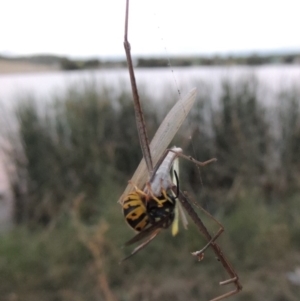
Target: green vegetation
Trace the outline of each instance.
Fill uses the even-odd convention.
[[[0,236],[0,300],[91,300],[175,300],[208,300],[223,291],[217,283],[228,278],[210,250],[202,262],[196,262],[189,252],[202,248],[206,243],[191,221],[188,231],[182,230],[174,239],[168,231],[164,231],[142,252],[119,266],[119,260],[130,252],[130,248],[121,249],[122,244],[135,234],[126,225],[117,201],[141,158],[130,92],[124,90],[114,91],[107,87],[98,88],[95,83],[70,88],[66,95],[55,99],[44,108],[40,108],[41,99],[24,99],[15,112],[20,127],[17,133],[2,129],[14,147],[7,154],[15,169],[9,169],[12,189],[15,197],[14,230]],[[278,300],[297,301],[299,296],[299,287],[288,281],[286,274],[299,267],[300,227],[300,107],[300,91],[296,89],[279,93],[277,106],[266,108],[262,105],[264,101],[258,93],[259,84],[255,79],[249,78],[234,83],[224,81],[218,105],[212,105],[212,91],[201,89],[196,104],[187,121],[174,140],[174,144],[182,147],[184,151],[202,161],[215,157],[219,161],[199,170],[189,162],[181,161],[181,188],[186,191],[224,224],[225,232],[218,241],[240,276],[245,290],[229,300]],[[151,138],[161,121],[162,111],[166,105],[154,105],[149,96],[141,92],[149,134]],[[200,212],[199,214],[212,233],[218,227]],[[169,105],[171,100],[162,97]]]

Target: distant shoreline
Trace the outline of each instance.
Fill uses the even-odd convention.
[[[27,73],[34,73],[41,72],[56,71],[61,69],[58,67],[52,66],[45,64],[38,64],[29,62],[21,61],[13,61],[4,59],[0,59],[0,75],[3,74]]]
[[[135,68],[159,68],[168,67],[171,61],[172,67],[225,66],[237,66],[242,65],[250,66],[273,65],[300,65],[300,53],[276,54],[263,55],[255,53],[247,56],[206,56],[180,56],[167,58],[165,57],[155,57],[151,58],[139,57],[134,57],[134,62]],[[127,63],[125,59],[113,60],[115,59],[104,60],[96,58],[82,59],[73,59],[65,57],[53,55],[37,55],[12,57],[0,55],[0,74],[29,73],[60,71],[84,70],[95,69],[104,69],[125,68],[127,67]]]

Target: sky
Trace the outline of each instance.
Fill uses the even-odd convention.
[[[131,0],[130,4],[129,25],[129,38],[133,55],[144,56],[179,55],[223,55],[245,53],[279,51],[300,51],[300,33],[299,0],[272,1],[266,0],[205,0]],[[18,55],[41,54],[51,54],[64,55],[75,58],[101,57],[103,58],[124,57],[123,39],[124,35],[125,0],[58,0],[5,0],[1,3],[0,26],[0,54]]]

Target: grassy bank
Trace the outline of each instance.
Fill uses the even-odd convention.
[[[15,168],[10,170],[11,185],[15,196],[14,229],[0,238],[0,294],[4,300],[208,300],[223,290],[218,285],[226,276],[219,263],[209,250],[203,262],[196,262],[189,252],[202,248],[206,243],[191,222],[188,231],[181,230],[175,239],[165,230],[148,248],[120,266],[118,261],[131,251],[120,247],[134,234],[126,225],[117,201],[141,158],[130,94],[126,90],[113,91],[108,87],[97,88],[95,83],[78,88],[72,86],[63,97],[55,99],[44,109],[37,105],[43,100],[33,98],[20,103],[15,113],[20,126],[18,132],[1,131],[10,139],[13,146],[7,154]],[[283,91],[278,95],[277,106],[264,108],[257,81],[249,78],[235,82],[224,82],[218,106],[211,106],[212,91],[200,92],[196,104],[187,121],[176,137],[173,144],[181,146],[185,152],[203,161],[213,157],[219,158],[217,162],[199,170],[188,162],[181,162],[181,188],[186,191],[222,222],[226,231],[218,241],[240,275],[245,290],[230,300],[297,300],[299,287],[288,280],[287,273],[294,271],[300,264],[299,250],[300,224],[299,180],[300,172],[300,116],[299,112],[300,94],[298,90]],[[142,93],[148,130],[151,138],[161,121],[162,107],[167,110],[168,105],[152,106],[150,96]],[[212,232],[218,229],[213,222],[204,217],[204,221]]]

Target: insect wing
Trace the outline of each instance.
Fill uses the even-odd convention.
[[[160,230],[161,229],[156,229],[156,231],[154,231],[148,239],[134,249],[130,255],[122,259],[120,263],[128,259],[144,248],[159,234]]]
[[[172,235],[174,236],[178,234],[179,228],[179,216],[180,216],[183,226],[186,230],[188,223],[187,218],[183,209],[181,205],[180,201],[177,200],[174,212],[175,216],[174,220],[172,224]],[[174,171],[176,171],[178,178],[179,176],[179,161],[177,157],[174,161],[172,168],[171,175],[172,173],[172,180],[175,185],[178,185],[178,183],[177,183]]]
[[[148,228],[138,233],[133,237],[125,243],[125,246],[128,246],[137,242],[150,236],[158,230],[160,230],[161,229],[163,224],[165,221],[166,220],[162,220],[157,223],[152,225]]]
[[[176,203],[175,210],[174,212],[175,216],[174,220],[172,224],[172,235],[174,236],[178,234],[179,228],[178,223],[179,225],[179,212],[178,207],[180,203],[180,202],[177,201]],[[176,171],[178,178],[179,176],[179,162],[178,158],[176,158],[173,163],[172,169],[171,174],[172,172],[172,181],[175,185],[179,185],[178,184],[176,181],[176,179],[174,171]]]
[[[155,166],[163,154],[175,135],[182,124],[186,118],[194,103],[196,98],[197,90],[196,88],[193,88],[187,95],[179,100],[175,104],[169,112],[161,124],[153,138],[150,144],[150,150],[154,166]],[[149,177],[149,174],[144,159],[142,159],[131,180],[138,188],[143,188]],[[133,191],[134,187],[130,184],[128,184],[125,190],[119,199],[119,203],[122,203],[123,197]]]

